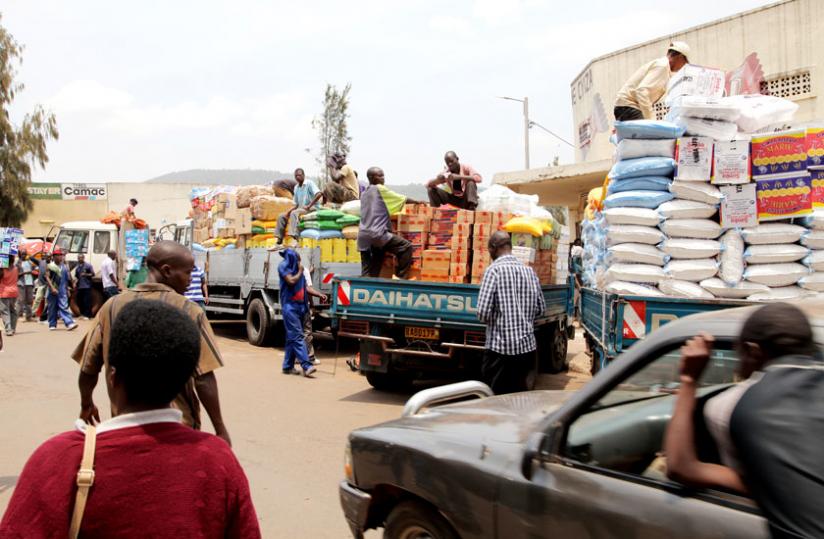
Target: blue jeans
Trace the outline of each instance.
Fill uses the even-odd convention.
[[[61,291],[56,294],[49,292],[47,296],[48,318],[49,328],[57,328],[58,315],[62,320],[67,328],[74,323],[69,307],[68,298],[67,293]]]
[[[119,290],[117,286],[111,286],[113,287],[108,287],[104,288],[104,295],[106,299],[108,299],[114,296],[119,294]]]
[[[294,366],[296,361],[300,363],[301,367],[305,370],[309,369],[312,365],[309,359],[304,334],[304,317],[307,310],[306,304],[302,302],[298,303],[285,302],[282,306],[282,312],[286,335],[286,342],[284,358],[282,366],[283,370],[291,370]]]

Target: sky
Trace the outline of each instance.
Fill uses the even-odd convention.
[[[56,113],[61,139],[49,145],[49,164],[34,174],[34,180],[77,182],[142,181],[168,172],[192,169],[272,169],[288,171],[300,166],[315,174],[318,142],[310,120],[321,111],[325,85],[352,83],[349,128],[353,140],[349,161],[360,172],[375,164],[385,170],[388,183],[404,184],[429,180],[443,167],[443,152],[452,150],[490,181],[495,172],[523,169],[523,105],[497,96],[529,97],[530,119],[573,141],[569,84],[593,57],[765,4],[765,0],[696,0],[680,3],[635,0],[609,1],[474,0],[397,2],[384,0],[316,1],[150,1],[135,2],[40,0],[3,0],[1,23],[26,48],[18,76],[27,87],[12,107],[12,118],[18,120],[38,102]],[[530,133],[531,166],[546,166],[557,154],[562,162],[573,162],[573,148],[534,127]]]

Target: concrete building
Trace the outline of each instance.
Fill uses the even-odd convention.
[[[99,220],[111,211],[120,213],[126,206],[131,198],[136,198],[139,202],[136,212],[137,216],[145,220],[153,230],[186,217],[190,208],[189,193],[195,185],[187,183],[164,184],[160,183],[110,183],[106,184],[48,183],[33,183],[29,190],[34,202],[34,207],[23,227],[26,237],[46,237],[52,228],[68,221]]]
[[[612,163],[613,146],[608,141],[614,120],[612,111],[616,94],[625,81],[638,67],[652,59],[665,55],[669,43],[676,40],[686,41],[691,47],[690,63],[732,71],[742,66],[749,55],[755,53],[763,71],[762,92],[793,100],[800,106],[795,121],[803,122],[824,118],[824,57],[824,0],[785,0],[695,27],[604,55],[592,60],[571,83],[570,91],[576,147],[576,164],[500,173],[494,176],[493,182],[504,184],[518,192],[539,195],[542,203],[565,205],[576,215],[590,189],[601,185]],[[659,118],[667,114],[662,101],[654,107]]]

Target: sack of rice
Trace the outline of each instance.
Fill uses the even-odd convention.
[[[658,266],[662,266],[670,259],[667,255],[653,245],[634,243],[623,243],[608,248],[607,253],[609,262],[624,263],[632,263],[649,264]]]
[[[807,233],[807,229],[797,225],[778,223],[768,223],[766,224],[761,224],[755,227],[747,228],[742,231],[742,235],[745,242],[752,245],[777,244],[788,244],[797,242]]]
[[[812,269],[810,270],[824,272],[824,250],[812,250],[809,255],[802,260],[802,263],[806,265]]]
[[[747,264],[761,264],[780,263],[795,262],[803,259],[811,252],[807,248],[797,244],[778,244],[776,245],[751,245],[744,251],[743,255],[744,259]]]
[[[615,226],[610,226],[607,232],[607,240],[610,245],[616,245],[622,243],[639,243],[653,245],[657,244],[664,240],[665,236],[659,229],[650,227],[635,225],[617,225]]]
[[[268,195],[273,196],[274,192],[271,186],[257,185],[241,186],[236,190],[237,204],[237,208],[246,208],[250,207],[252,199],[258,196]]]
[[[738,230],[729,230],[721,237],[720,241],[722,249],[719,258],[719,276],[723,282],[729,285],[734,285],[740,282],[743,278],[744,266],[744,242]]]
[[[807,297],[815,294],[815,292],[796,286],[788,286],[784,287],[771,288],[766,291],[756,293],[747,297],[747,300],[752,301],[783,301]]]
[[[679,181],[674,181],[670,186],[670,191],[676,198],[690,200],[712,205],[717,205],[721,203],[723,196],[719,189],[713,185],[701,182]]]
[[[668,278],[685,281],[697,282],[714,277],[718,271],[718,264],[716,260],[712,258],[706,259],[684,260],[671,260],[664,268],[664,272]]]
[[[715,240],[674,239],[667,239],[657,246],[665,253],[674,259],[696,259],[709,258],[718,255],[721,249],[721,243]]]
[[[798,285],[803,288],[809,290],[817,292],[824,292],[824,273],[817,272],[807,275],[803,277],[798,281]]]
[[[687,238],[713,240],[719,237],[722,231],[720,225],[716,222],[709,219],[668,219],[659,226],[665,234],[671,238]]]
[[[708,291],[716,297],[728,299],[745,299],[756,293],[769,291],[769,287],[760,284],[744,281],[739,282],[735,285],[728,285],[718,278],[711,278],[699,282],[700,286]]]
[[[824,230],[811,230],[801,238],[801,244],[812,249],[824,249]]]
[[[604,215],[606,220],[609,225],[638,225],[655,227],[661,223],[661,216],[655,209],[628,207],[616,207],[604,211]]]
[[[763,264],[749,265],[744,272],[744,278],[748,281],[772,287],[783,287],[796,284],[802,277],[809,274],[809,268],[801,264],[795,263],[785,263],[781,264]]]
[[[656,284],[662,280],[665,276],[662,268],[657,266],[644,264],[614,264],[606,271],[606,277],[608,282],[617,281],[625,281],[639,283],[649,283]]]
[[[611,293],[623,295],[646,296],[660,297],[664,295],[661,291],[651,286],[634,283],[623,281],[613,281],[606,286],[605,291]]]
[[[263,195],[252,198],[250,207],[254,218],[261,220],[275,220],[283,213],[294,207],[294,202],[290,199],[268,195]]]
[[[657,285],[661,291],[668,296],[688,298],[699,299],[713,299],[715,296],[697,284],[692,282],[674,279],[665,279]]]
[[[713,217],[718,211],[716,206],[703,202],[699,202],[691,200],[677,199],[664,203],[658,207],[658,211],[663,218],[688,219],[705,219]]]

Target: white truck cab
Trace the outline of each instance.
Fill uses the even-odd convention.
[[[72,268],[76,263],[79,254],[84,254],[86,261],[91,264],[98,272],[110,249],[118,251],[118,231],[115,225],[102,223],[98,221],[73,221],[62,224],[53,243],[64,252],[67,261]]]

